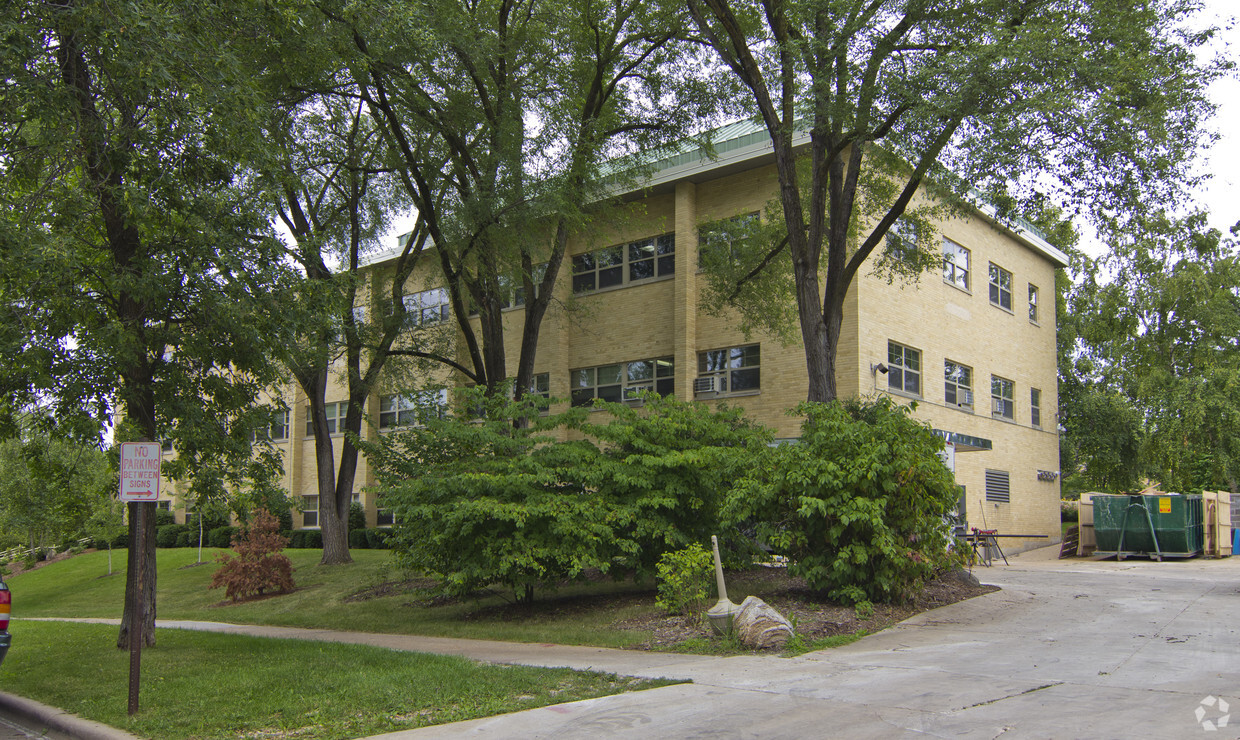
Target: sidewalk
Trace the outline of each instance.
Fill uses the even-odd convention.
[[[371,645],[393,649],[456,655],[483,661],[602,671],[632,676],[692,680],[685,684],[378,736],[386,740],[469,737],[502,738],[674,738],[712,735],[732,738],[1057,737],[1183,738],[1206,730],[1205,721],[1217,728],[1208,737],[1239,738],[1240,731],[1226,725],[1219,698],[1240,709],[1240,644],[1231,628],[1240,580],[1240,558],[1156,563],[1134,560],[1121,562],[1057,561],[1041,550],[1011,557],[1012,566],[975,570],[981,581],[1000,584],[1004,590],[928,612],[848,646],[789,659],[763,656],[711,657],[544,644],[532,644],[160,620],[159,627]]]

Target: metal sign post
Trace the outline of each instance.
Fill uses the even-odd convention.
[[[129,562],[134,569],[133,593],[127,595],[134,607],[129,639],[130,655],[128,714],[132,716],[138,711],[139,699],[141,649],[144,638],[145,607],[143,595],[144,587],[142,556],[145,550],[147,505],[158,500],[162,457],[160,444],[152,442],[131,442],[121,444],[120,479],[119,499],[129,504],[129,511],[136,535],[129,543]]]

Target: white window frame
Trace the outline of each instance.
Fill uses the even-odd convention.
[[[574,295],[582,295],[618,287],[670,277],[675,274],[675,232],[659,235],[574,255],[571,262],[572,291]],[[649,264],[651,274],[634,277],[634,270]],[[603,285],[604,279],[609,284]]]
[[[718,255],[718,259],[722,262],[725,258],[733,265],[738,264],[740,260],[735,248],[735,239],[725,238],[730,229],[744,230],[758,224],[760,217],[759,212],[754,211],[713,222],[723,227],[714,229],[704,226],[699,226],[698,233],[698,266],[700,270],[704,265],[704,258],[708,253]]]
[[[1013,274],[995,263],[991,262],[988,267],[990,304],[1012,313],[1013,299],[1012,292]],[[1006,305],[1003,301],[1006,296]]]
[[[1029,300],[1029,319],[1031,323],[1039,324],[1039,290],[1037,286],[1030,283],[1028,284]]]
[[[290,415],[288,409],[282,412],[278,411],[273,414],[273,420],[269,427],[269,439],[273,441],[286,441],[289,436],[289,429]]]
[[[348,401],[325,403],[325,410],[329,434],[334,435],[339,433],[340,426],[344,421],[347,414]],[[308,404],[305,408],[306,426],[306,437],[313,437],[313,425],[312,409]]]
[[[318,529],[320,525],[318,520],[319,510],[319,495],[302,495],[300,512],[302,517],[302,528],[308,528]]]
[[[888,345],[888,389],[897,393],[922,398],[922,372],[921,351],[917,349],[889,340]],[[908,390],[910,378],[914,379],[916,390]],[[907,361],[911,358],[915,358],[916,367],[912,367]]]
[[[695,396],[712,395],[718,396],[727,395],[753,394],[761,392],[761,355],[760,344],[748,344],[703,351],[698,354],[698,374],[694,386]]]
[[[1015,422],[1015,385],[1014,381],[999,376],[991,375],[992,416]]]
[[[971,292],[970,280],[971,276],[971,251],[948,237],[943,237],[943,278],[944,282],[966,292]]]
[[[379,399],[379,430],[386,430],[420,425],[420,420],[431,414],[441,418],[446,414],[448,403],[448,393],[446,388],[442,389],[421,391],[410,394],[391,394],[381,395]]]
[[[451,314],[449,294],[447,288],[435,288],[405,295],[402,299],[406,312],[406,321],[409,326],[414,327],[434,324],[447,321]]]
[[[571,406],[589,406],[598,398],[614,402],[635,402],[642,391],[653,391],[665,396],[674,394],[675,369],[673,356],[623,362],[573,370],[570,374]],[[648,376],[641,372],[641,365],[649,365],[650,372]],[[604,396],[602,389],[607,389]]]
[[[1030,420],[1031,426],[1039,429],[1042,427],[1041,420],[1041,389],[1030,387]]]
[[[945,372],[945,393],[944,398],[947,405],[971,411],[974,409],[973,369],[969,366],[945,358],[944,364]]]

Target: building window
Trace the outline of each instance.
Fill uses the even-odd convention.
[[[893,223],[886,235],[886,247],[887,253],[900,259],[908,259],[916,254],[918,242],[918,232],[916,224],[909,220],[901,218]]]
[[[289,412],[286,410],[282,412],[277,411],[273,415],[272,422],[270,426],[270,439],[277,441],[282,441],[288,439],[289,417]]]
[[[546,399],[550,399],[549,382],[549,373],[539,373],[532,376],[530,386],[527,390],[527,394],[540,397]]]
[[[757,344],[700,352],[698,362],[698,376],[694,386],[695,394],[711,392],[725,394],[761,390],[760,346]]]
[[[888,380],[890,389],[915,395],[921,395],[920,376],[920,351],[893,342],[889,342],[888,361]]]
[[[522,285],[522,281],[519,277],[512,281],[512,298],[511,305],[514,307],[520,307],[525,305],[526,301],[525,291]],[[534,266],[531,271],[531,281],[533,284],[536,298],[539,285],[545,276],[547,268],[547,263],[542,263]]]
[[[992,470],[985,470],[985,478],[986,500],[999,503],[1010,503],[1010,476],[1008,472]]]
[[[992,376],[992,415],[1010,420],[1014,420],[1014,385],[1013,381],[994,376]]]
[[[410,326],[417,326],[446,321],[450,315],[450,305],[448,291],[442,288],[404,295],[403,300],[406,311],[406,320]]]
[[[970,250],[945,237],[943,241],[943,277],[944,281],[966,291],[970,290]]]
[[[499,280],[500,298],[500,308],[505,309],[525,306],[526,298],[520,275],[516,277],[500,276]],[[533,266],[531,272],[531,280],[533,284],[536,296],[541,282],[545,276],[547,264],[543,263]],[[475,317],[479,315],[479,307],[470,300],[470,317]]]
[[[419,424],[421,420],[432,417],[441,418],[447,410],[447,389],[439,389],[400,395],[380,395],[379,429],[388,429]]]
[[[1030,412],[1031,426],[1041,428],[1040,412],[1041,390],[1036,388],[1030,388]]]
[[[990,262],[989,267],[989,295],[991,303],[1008,311],[1012,311],[1012,274],[1006,270]]]
[[[348,402],[335,402],[325,404],[325,411],[327,419],[327,425],[329,433],[333,434],[337,433],[338,426],[342,426],[347,412]],[[310,406],[305,406],[306,418],[306,436],[309,437],[314,435],[312,410]]]
[[[972,372],[971,368],[946,359],[945,364],[945,400],[947,404],[971,410],[974,406],[973,395]]]
[[[672,356],[656,359],[635,361],[575,370],[570,374],[571,402],[572,406],[588,406],[596,399],[612,402],[635,400],[642,391],[654,391],[662,395],[671,395],[674,391],[674,366]]]
[[[666,234],[573,256],[573,269],[572,285],[574,294],[584,293],[647,279],[673,275],[675,268],[675,251],[674,234]]]
[[[390,509],[378,508],[376,511],[376,526],[381,527],[391,526],[395,524],[394,516]]]
[[[319,497],[315,495],[303,495],[302,500],[301,513],[303,527],[319,527],[318,512]]]
[[[705,224],[699,227],[699,240],[698,265],[700,269],[708,263],[738,265],[741,260],[740,250],[736,246],[744,239],[756,233],[759,223],[759,215],[756,211]]]
[[[1034,323],[1038,323],[1039,319],[1038,310],[1038,288],[1032,284],[1028,284],[1029,316],[1029,320]]]
[[[157,506],[157,509],[165,511],[171,511],[171,500],[160,500],[156,502]]]

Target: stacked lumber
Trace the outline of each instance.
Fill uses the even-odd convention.
[[[1204,554],[1209,557],[1230,557],[1232,553],[1232,517],[1231,494],[1227,492],[1216,492],[1202,491],[1202,503]]]

